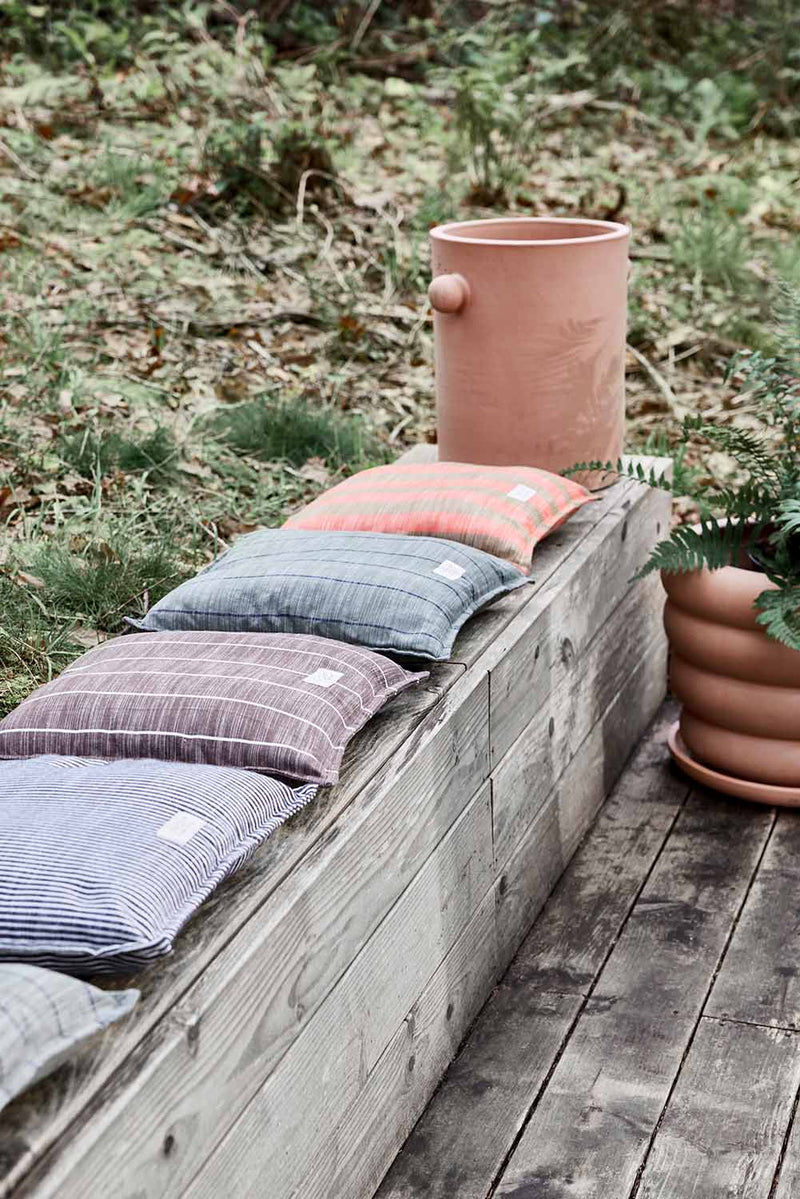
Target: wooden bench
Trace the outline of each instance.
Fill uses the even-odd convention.
[[[179,940],[175,954],[138,979],[144,997],[130,1022],[14,1103],[0,1117],[0,1195],[60,1199],[243,1199],[365,1199],[372,1195],[477,1014],[558,879],[666,691],[659,578],[630,581],[669,522],[669,496],[623,481],[582,510],[536,552],[533,587],[518,590],[477,616],[460,635],[452,662],[434,667],[427,685],[396,700],[352,743],[342,781],[284,827],[240,874],[219,890]]]

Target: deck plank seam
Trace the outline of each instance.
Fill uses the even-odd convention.
[[[649,1139],[644,1154],[637,1171],[628,1199],[637,1199],[646,1167],[690,1052],[718,975],[721,969],[769,845],[777,823],[777,811],[773,808],[771,812],[771,820],[768,832],[754,866],[742,899],[735,913],[703,1000],[698,1018],[690,1034],[660,1113]]]
[[[795,1122],[800,1101],[800,1086],[795,1094],[790,1115],[781,1145],[775,1169],[768,1194],[767,1199],[774,1199],[780,1182],[780,1178],[788,1149],[790,1139]],[[789,1030],[794,1032],[798,1030]]]
[[[795,1026],[776,1024],[766,1024],[762,1022],[735,1017],[701,1014],[700,1020],[723,1025],[728,1024],[734,1024],[763,1029],[767,1031],[772,1031],[788,1033],[794,1035],[800,1035],[800,1026]]]
[[[617,944],[623,933],[641,895],[657,865],[692,792],[692,788],[688,784],[681,801],[663,836],[661,844],[628,907],[595,973],[590,985],[582,995],[582,1001],[561,1042],[550,1066],[527,1111],[516,1134],[503,1159],[487,1191],[486,1199],[492,1199],[506,1171],[510,1161],[550,1083],[552,1077],[569,1044],[575,1030]],[[540,914],[543,915],[551,896],[561,884],[569,881],[569,865],[553,888]],[[591,836],[596,821],[593,821],[576,850],[576,856],[586,839]],[[608,798],[614,795],[613,789]],[[643,740],[648,736],[646,731]]]

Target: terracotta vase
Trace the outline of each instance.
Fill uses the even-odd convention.
[[[685,747],[697,761],[725,775],[763,785],[800,788],[800,653],[772,640],[756,622],[753,602],[762,591],[772,586],[760,571],[729,565],[721,569],[661,575],[668,597],[663,616],[671,650],[670,687],[683,706],[679,731]]]
[[[440,459],[488,464],[536,466],[558,472],[584,460],[615,461],[622,451],[625,413],[624,384],[629,227],[614,222],[547,218],[504,218],[442,225],[431,230],[433,279],[428,292],[434,315],[438,440]],[[583,482],[601,486],[610,480],[598,475]]]

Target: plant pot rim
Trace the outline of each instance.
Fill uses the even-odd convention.
[[[553,247],[576,246],[619,240],[629,237],[631,230],[630,226],[617,222],[593,219],[544,217],[503,217],[446,223],[430,229],[430,237],[435,240],[480,246],[529,247]],[[556,226],[565,233],[563,237],[504,237],[502,231],[512,225],[533,227]],[[492,227],[499,233],[498,237],[486,236],[481,230],[491,233]],[[575,231],[569,236],[570,230]]]
[[[668,748],[677,765],[693,780],[714,790],[736,798],[772,806],[800,807],[800,788],[755,782],[724,773],[705,765],[693,756],[684,742],[680,732],[680,722],[674,722],[668,733]]]

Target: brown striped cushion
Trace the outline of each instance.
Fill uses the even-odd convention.
[[[21,758],[47,754],[102,758],[145,758],[255,769],[319,784],[335,784],[347,741],[391,698],[428,675],[408,672],[380,654],[328,639],[296,634],[259,634],[180,632],[127,636],[110,641],[84,655],[55,680],[38,689],[0,724],[0,758]]]
[[[458,541],[510,561],[524,571],[528,571],[535,546],[592,497],[586,489],[571,480],[531,467],[502,467],[440,462],[388,465],[360,472],[329,490],[287,521],[285,526],[296,529],[366,531],[434,536]]]

